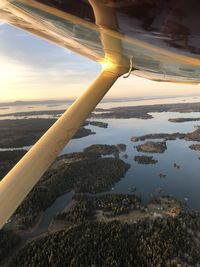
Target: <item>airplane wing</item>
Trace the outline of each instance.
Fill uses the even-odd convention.
[[[78,53],[102,64],[102,71],[91,85],[70,107],[4,178],[0,183],[0,229],[13,213],[63,148],[69,141],[76,131],[114,83],[118,77],[127,73],[158,81],[200,84],[200,22],[199,12],[200,8],[200,0],[167,0],[88,0],[0,0],[0,19],[12,25],[23,29],[49,41]]]
[[[117,27],[104,27],[96,24],[94,12],[90,1],[82,0],[75,1],[71,0],[64,1],[50,0],[18,0],[12,1],[4,0],[0,0],[0,18],[10,24],[28,31],[49,41],[85,56],[93,60],[101,62],[105,57],[105,49],[102,42],[101,33],[103,28],[104,32],[112,38],[112,42],[116,41],[121,41],[121,48],[120,53],[125,57],[132,59],[135,71],[132,74],[158,81],[164,81],[194,83],[199,83],[200,63],[200,39],[199,16],[198,11],[200,7],[200,2],[196,0],[169,1],[153,0],[137,0],[133,1],[127,0],[122,1],[116,0],[99,1],[106,8],[114,11],[117,22]]]

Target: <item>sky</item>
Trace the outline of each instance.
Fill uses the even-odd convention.
[[[69,99],[75,98],[84,91],[100,72],[101,68],[99,64],[63,48],[58,47],[24,31],[5,24],[0,21],[0,102],[6,101],[25,100]],[[125,79],[122,76],[110,90],[107,95],[109,97],[141,97],[183,95],[196,95],[200,94],[200,86],[190,85],[162,83],[154,82],[131,75],[129,78]]]

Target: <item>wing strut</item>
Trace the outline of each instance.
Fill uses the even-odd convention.
[[[118,69],[114,67],[112,67],[102,71],[96,79],[90,86],[71,106],[43,136],[26,154],[18,163],[4,178],[0,183],[0,228],[2,227],[37,182],[59,153],[65,146],[91,112],[100,101],[119,76]]]

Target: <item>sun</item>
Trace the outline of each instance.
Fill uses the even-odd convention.
[[[9,83],[12,81],[16,81],[21,75],[21,73],[18,66],[13,64],[7,63],[4,63],[0,64],[0,84],[4,84]]]

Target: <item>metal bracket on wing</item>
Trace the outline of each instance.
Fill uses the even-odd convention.
[[[123,78],[128,78],[130,75],[133,69],[133,58],[131,55],[130,60],[130,66],[129,71],[125,76],[124,74]]]

